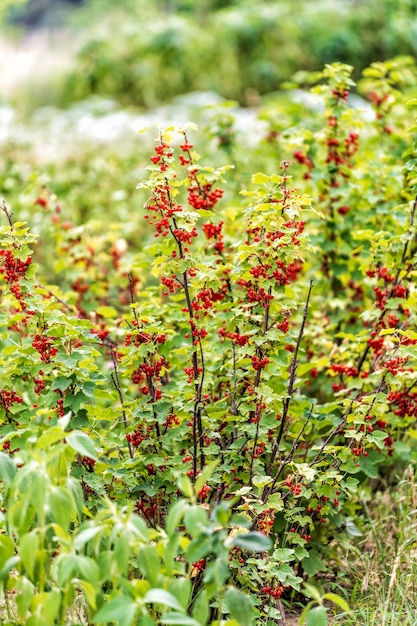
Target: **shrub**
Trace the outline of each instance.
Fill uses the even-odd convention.
[[[138,185],[146,195],[144,218],[153,236],[143,250],[130,252],[126,241],[111,232],[100,240],[65,220],[53,197],[39,196],[36,203],[50,218],[58,285],[44,280],[32,248],[37,238],[3,206],[8,224],[1,229],[1,388],[2,572],[10,619],[30,626],[57,623],[219,624],[230,615],[230,624],[273,623],[280,617],[280,598],[289,600],[305,579],[329,569],[339,544],[360,533],[355,494],[370,479],[378,479],[396,462],[415,459],[416,370],[415,287],[416,144],[409,140],[402,117],[406,107],[400,86],[415,80],[415,68],[407,59],[368,68],[363,85],[374,107],[375,119],[364,126],[362,114],[348,106],[352,67],[336,63],[314,77],[323,108],[307,128],[293,129],[284,137],[268,133],[269,149],[290,152],[273,173],[254,173],[250,188],[223,201],[223,187],[231,168],[204,166],[190,139],[193,127],[156,132],[148,177]],[[316,613],[326,614],[318,594]],[[16,603],[8,596],[15,589]]]

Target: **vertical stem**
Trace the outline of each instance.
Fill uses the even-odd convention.
[[[118,367],[117,357],[115,353],[113,343],[109,342],[110,351],[113,364],[113,372],[111,376],[114,385],[118,394],[120,402],[122,409],[122,415],[123,423],[126,430],[128,426],[127,416],[124,407],[124,401],[120,379]],[[134,457],[132,446],[129,440],[128,443],[129,455],[131,459]]]
[[[271,458],[268,470],[268,475],[271,470],[280,446],[287,420],[289,407],[292,399],[296,374],[298,353],[303,335],[308,314],[309,304],[313,285],[313,281],[310,282],[306,303],[304,309],[303,317],[294,352],[290,367],[290,375],[286,397],[283,403],[283,411],[280,428],[276,441],[272,450]]]

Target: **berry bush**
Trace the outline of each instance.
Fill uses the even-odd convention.
[[[357,492],[388,477],[401,463],[415,461],[417,397],[416,261],[417,161],[416,127],[410,129],[417,100],[406,95],[416,86],[416,68],[409,59],[400,59],[366,69],[359,87],[368,99],[366,113],[350,106],[351,66],[327,65],[322,73],[303,77],[320,100],[320,110],[283,131],[271,109],[263,112],[269,128],[258,160],[255,153],[218,168],[205,164],[194,145],[200,140],[194,126],[147,131],[155,141],[138,192],[144,199],[142,235],[124,225],[125,238],[112,224],[98,234],[94,222],[72,225],[54,194],[43,186],[32,202],[43,217],[40,239],[19,217],[19,206],[4,202],[1,232],[0,395],[0,467],[1,489],[0,580],[5,600],[5,623],[38,626],[57,624],[137,624],[242,625],[279,623],[282,603],[291,603],[309,579],[335,576],[341,553],[360,531],[361,520]],[[249,160],[270,164],[267,173],[257,172],[241,186]],[[312,610],[324,622],[327,609],[321,604]],[[231,135],[228,157],[237,150]],[[343,598],[329,596],[345,610]]]

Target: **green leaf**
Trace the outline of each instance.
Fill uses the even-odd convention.
[[[14,462],[10,459],[9,455],[3,454],[5,453],[0,453],[0,478],[4,485],[10,486],[16,474],[16,467]]]
[[[157,582],[161,566],[161,562],[157,551],[155,547],[148,545],[140,548],[137,558],[138,565],[139,569],[152,586],[155,586]]]
[[[199,506],[195,505],[190,507],[189,507],[184,516],[184,521],[187,529],[194,538],[200,536],[204,527],[208,522],[208,515],[206,510]]]
[[[0,572],[0,582],[1,582],[5,581],[8,577],[11,570],[17,566],[17,565],[20,561],[21,560],[19,556],[12,556],[6,561]]]
[[[91,459],[98,461],[98,457],[93,443],[89,436],[83,432],[75,430],[70,433],[66,436],[66,440],[69,446],[78,453],[83,456],[86,456]]]
[[[142,615],[139,619],[137,623],[138,626],[157,626],[156,623],[151,616],[147,615]]]
[[[74,536],[73,543],[75,550],[81,550],[87,542],[88,542],[92,539],[99,533],[102,531],[103,527],[99,525],[83,529]]]
[[[48,495],[48,502],[50,509],[51,515],[58,525],[66,532],[68,531],[74,516],[74,502],[71,493],[66,488],[60,487],[52,487]]]
[[[267,475],[263,476],[255,476],[252,478],[252,482],[254,486],[258,488],[262,488],[273,481],[273,478],[270,476],[265,476]]]
[[[186,611],[190,601],[191,593],[191,581],[189,578],[181,577],[171,579],[168,586],[168,591],[178,599],[182,606],[184,611]]]
[[[317,550],[310,550],[308,558],[304,558],[301,562],[304,570],[309,576],[313,576],[319,572],[326,570],[326,566],[319,554]]]
[[[162,616],[159,620],[161,624],[184,626],[201,626],[201,623],[197,621],[193,618],[185,614],[171,613],[167,613]]]
[[[193,607],[192,615],[199,623],[205,625],[208,621],[210,613],[209,604],[207,593],[205,589],[203,588],[198,595]]]
[[[182,519],[186,510],[188,509],[189,505],[186,500],[178,500],[170,509],[167,517],[166,524],[166,531],[168,536],[172,536],[175,532],[177,527]]]
[[[327,626],[328,623],[327,618],[327,609],[323,606],[319,606],[311,609],[307,614],[307,618],[306,622],[307,626]]]
[[[115,308],[110,306],[98,306],[96,310],[97,315],[107,319],[108,318],[113,318],[117,317],[118,314]]]
[[[46,431],[39,437],[37,438],[36,443],[36,448],[41,449],[49,448],[53,444],[65,438],[65,434],[61,427],[52,427]]]
[[[329,592],[329,593],[324,594],[323,598],[324,600],[328,600],[332,602],[341,608],[344,612],[349,613],[351,612],[350,608],[346,600],[339,595],[334,593]]]
[[[195,486],[195,492],[198,493],[206,482],[209,480],[216,468],[220,462],[220,459],[217,459],[206,465],[199,476],[196,481]]]
[[[180,602],[170,593],[164,589],[156,588],[157,589],[152,589],[147,592],[144,598],[144,603],[161,604],[177,610],[184,613],[184,609]]]
[[[88,605],[94,612],[97,607],[96,592],[96,587],[89,582],[88,581],[80,579],[77,581],[83,592]]]
[[[272,548],[272,543],[271,539],[267,536],[259,532],[251,532],[242,534],[238,534],[233,537],[232,546],[235,547],[239,547],[245,550],[248,550],[256,552],[261,552],[268,551]]]
[[[34,569],[36,564],[36,560],[35,556],[39,548],[39,535],[35,530],[21,536],[19,544],[19,553],[22,563],[26,570],[31,580],[35,579],[34,578]]]
[[[58,590],[54,590],[47,592],[45,592],[35,595],[32,601],[32,606],[36,612],[41,614],[45,619],[48,624],[53,624],[59,613],[61,602],[61,592]]]
[[[2,568],[8,559],[14,555],[15,549],[15,544],[9,536],[0,533],[0,568]]]
[[[238,622],[240,626],[251,626],[254,622],[253,605],[248,596],[244,594],[239,590],[231,586],[226,592],[224,596],[224,605],[226,609],[234,619]]]
[[[184,495],[192,500],[194,499],[194,493],[192,484],[189,478],[185,473],[178,478],[177,483],[179,488]]]
[[[304,583],[303,592],[303,593],[309,597],[310,597],[318,603],[321,603],[321,595],[318,589],[309,583]]]
[[[133,623],[137,609],[136,605],[131,599],[124,596],[120,596],[112,599],[105,603],[94,616],[94,623],[111,622],[115,622],[119,625],[127,626]]]
[[[16,583],[16,590],[17,592],[15,598],[16,603],[20,620],[23,622],[25,616],[28,611],[34,595],[34,586],[27,578],[23,576],[19,576]]]
[[[129,542],[128,538],[125,534],[121,534],[116,538],[113,548],[113,556],[114,560],[117,564],[122,575],[127,576],[128,571],[130,550],[129,547]]]
[[[285,548],[281,548],[274,551],[273,555],[276,560],[282,563],[289,562],[293,560],[294,560],[294,549]]]

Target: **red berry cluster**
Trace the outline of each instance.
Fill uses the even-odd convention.
[[[133,340],[134,345],[137,346],[144,344],[152,343],[157,344],[161,344],[165,343],[166,339],[166,335],[163,333],[149,333],[141,331],[136,332],[138,333],[127,333],[125,337],[125,346],[130,346]]]
[[[10,408],[15,402],[19,404],[23,403],[23,398],[18,395],[15,391],[9,391],[5,389],[0,390],[0,395],[1,403],[6,410]]]
[[[288,319],[284,319],[283,321],[278,323],[277,326],[277,328],[283,332],[285,334],[288,332],[290,327],[290,323]]]
[[[267,509],[261,513],[258,517],[257,523],[259,531],[264,534],[269,535],[272,529],[275,519],[275,511],[272,509]]]
[[[394,414],[400,417],[404,417],[408,416],[413,417],[417,417],[417,392],[414,392],[410,389],[403,389],[401,390],[394,390],[389,393],[387,397],[387,402],[392,405]]]
[[[34,377],[33,380],[35,386],[34,389],[35,393],[38,395],[44,390],[45,386],[45,382],[42,377],[43,376],[43,372],[41,369],[39,372],[39,378]]]
[[[196,562],[193,562],[192,564],[193,568],[197,569],[199,573],[204,568],[205,564],[205,559],[203,558]]]
[[[150,434],[152,430],[152,426],[148,425],[146,428],[144,424],[139,424],[137,428],[131,433],[128,433],[126,436],[127,441],[133,445],[133,447],[138,448],[145,439],[149,438]]]
[[[81,459],[82,464],[90,471],[92,471],[96,462],[97,461],[86,456],[83,456]]]
[[[148,503],[143,497],[135,503],[134,510],[137,514],[141,514],[148,520],[154,519],[158,516],[159,512],[159,508],[157,502],[156,503],[152,497]]]
[[[190,206],[197,210],[211,210],[223,196],[223,190],[219,189],[220,188],[213,189],[213,183],[207,182],[203,184],[200,183],[197,176],[198,170],[191,170],[189,173],[190,185],[188,188],[188,202]]]
[[[199,492],[199,496],[200,500],[204,501],[208,495],[211,490],[211,487],[206,484],[204,484],[200,491]]]
[[[244,346],[249,344],[249,335],[245,334],[240,334],[237,332],[226,331],[225,327],[221,327],[217,332],[220,337],[229,339],[233,342],[240,346]]]
[[[59,348],[53,347],[53,342],[57,337],[36,334],[32,342],[32,346],[37,350],[40,356],[41,361],[45,363],[50,363],[52,358],[57,354]]]
[[[32,261],[32,257],[28,257],[24,262],[14,256],[13,251],[10,250],[0,249],[0,257],[3,257],[3,264],[0,268],[0,273],[3,274],[7,283],[15,283],[24,278],[27,270]]]
[[[7,441],[3,443],[3,450],[7,452],[11,455],[16,454],[14,453],[19,452],[20,448],[11,449],[11,442],[9,441]]]
[[[313,163],[311,159],[303,152],[300,150],[298,150],[294,152],[293,156],[296,160],[299,163],[306,166],[308,171],[304,174],[303,178],[306,180],[311,178],[311,172],[313,168]]]
[[[266,366],[270,361],[268,357],[263,357],[259,358],[258,356],[254,355],[251,360],[252,360],[252,367],[257,371],[262,369],[266,367]]]
[[[261,589],[261,593],[264,594],[268,595],[274,598],[275,599],[279,599],[283,593],[284,589],[282,585],[276,585],[272,587],[270,586],[263,586]]]
[[[341,375],[345,375],[349,377],[358,377],[359,373],[358,369],[354,366],[349,366],[345,364],[338,364],[335,363],[331,364],[330,369],[334,372],[338,373]]]
[[[173,152],[171,148],[168,144],[161,140],[155,148],[155,155],[150,158],[151,162],[155,165],[159,165],[160,171],[165,172],[168,168],[169,162],[173,155]]]
[[[220,254],[224,251],[224,247],[223,236],[222,231],[224,222],[222,221],[215,225],[210,222],[205,223],[202,227],[202,229],[207,239],[210,240],[215,239],[214,249]]]
[[[352,453],[357,457],[361,456],[361,455],[365,457],[368,456],[368,452],[366,451],[365,447],[361,446],[363,447],[353,447],[352,449]]]
[[[293,475],[289,475],[291,476],[288,476],[284,483],[290,490],[295,496],[299,496],[301,494],[302,490],[302,484],[294,480],[294,479]]]

